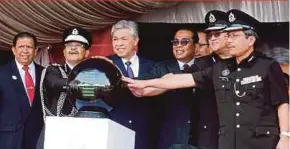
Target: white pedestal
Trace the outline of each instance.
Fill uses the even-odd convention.
[[[45,132],[44,149],[134,149],[135,136],[135,132],[109,119],[86,118],[64,117],[47,117],[46,119]]]

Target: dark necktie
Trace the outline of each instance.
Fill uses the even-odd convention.
[[[132,69],[131,66],[132,63],[129,61],[125,62],[125,63],[127,67],[127,71],[129,79],[130,78],[134,78],[134,74]]]
[[[182,72],[188,72],[189,66],[188,64],[185,64],[184,63]]]
[[[183,70],[185,70],[189,68],[189,65],[188,64],[184,64],[183,66]]]
[[[25,85],[27,93],[29,99],[30,105],[32,105],[34,97],[35,92],[33,80],[28,70],[29,70],[29,67],[27,66],[23,66],[23,68],[22,68],[25,72]]]

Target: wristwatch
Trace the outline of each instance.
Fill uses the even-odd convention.
[[[288,131],[289,132],[285,131],[281,131],[283,132],[280,132],[280,136],[285,136],[290,137],[290,132]]]

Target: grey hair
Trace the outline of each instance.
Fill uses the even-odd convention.
[[[247,39],[249,36],[253,36],[257,38],[255,39],[259,39],[258,34],[256,33],[257,32],[251,29],[247,29],[249,30],[244,30],[244,32]]]
[[[113,36],[114,32],[120,29],[129,29],[130,32],[135,39],[138,39],[139,38],[138,31],[138,27],[137,23],[133,21],[122,20],[118,22],[112,26],[111,32],[111,36]]]

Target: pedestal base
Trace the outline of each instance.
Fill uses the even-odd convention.
[[[62,117],[54,117],[48,116],[46,119],[45,132],[44,145],[44,149],[134,149],[135,136],[135,132],[109,119],[103,118],[96,118]]]

